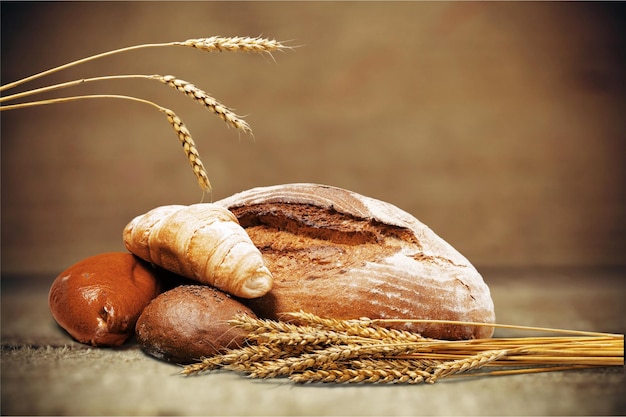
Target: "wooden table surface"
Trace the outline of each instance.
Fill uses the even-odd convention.
[[[181,377],[177,366],[161,362],[146,355],[132,342],[118,349],[100,349],[78,344],[56,325],[48,310],[47,293],[54,276],[2,276],[2,312],[1,413],[8,414],[209,415],[528,415],[589,415],[626,413],[626,401],[623,395],[626,377],[623,367],[526,375],[447,380],[431,385],[295,385],[283,379],[261,381],[248,379],[236,373],[220,372],[193,377]],[[624,296],[626,292],[626,268],[541,269],[520,268],[516,269],[480,269],[491,289],[499,323],[618,333],[625,334]],[[498,330],[496,336],[531,336],[523,332]]]

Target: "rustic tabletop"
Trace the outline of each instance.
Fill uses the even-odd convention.
[[[432,385],[327,385],[323,384],[297,385],[283,379],[267,380],[251,380],[237,373],[220,372],[192,377],[178,376],[179,368],[145,355],[135,342],[116,349],[99,349],[76,343],[56,325],[48,310],[47,293],[54,276],[46,277],[2,277],[2,312],[1,413],[9,414],[201,415],[525,415],[589,415],[626,413],[626,400],[622,394],[626,379],[623,367],[512,376],[490,377],[440,381]],[[623,300],[626,289],[626,269],[563,269],[487,269],[481,271],[492,292],[499,323],[598,331],[625,334],[626,328]],[[525,333],[498,330],[496,336],[531,336]]]

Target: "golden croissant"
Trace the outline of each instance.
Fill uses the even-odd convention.
[[[123,234],[126,248],[135,255],[175,273],[200,282],[211,285],[234,296],[245,298],[254,298],[262,296],[272,289],[272,275],[264,263],[262,256],[236,218],[230,211],[215,204],[205,203],[187,206],[173,205],[159,207],[135,218],[125,227]]]

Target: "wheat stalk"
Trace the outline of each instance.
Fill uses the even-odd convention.
[[[103,94],[98,94],[94,95],[87,95],[66,97],[8,105],[0,106],[0,111],[12,110],[22,108],[61,103],[80,100],[109,98],[129,100],[149,105],[156,108],[167,116],[167,120],[174,129],[183,146],[185,153],[202,190],[207,192],[211,192],[211,186],[205,169],[201,161],[193,140],[187,128],[178,116],[171,110],[150,101],[131,96]]]
[[[140,49],[151,48],[158,48],[172,46],[178,46],[191,47],[208,52],[221,51],[268,53],[275,51],[287,49],[293,49],[277,41],[258,37],[257,38],[241,37],[230,37],[214,36],[209,38],[191,39],[181,42],[177,41],[175,42],[155,43],[136,45],[117,49],[94,55],[64,64],[13,82],[0,86],[0,92],[10,89],[22,84],[51,74],[65,69],[91,61],[116,54]]]
[[[369,319],[344,320],[325,318],[320,317],[313,314],[300,311],[286,314],[287,317],[295,318],[301,322],[316,326],[322,329],[327,329],[344,332],[350,335],[379,340],[406,342],[415,342],[431,340],[416,333],[383,327],[375,325],[373,321]]]
[[[301,326],[290,323],[279,321],[266,320],[248,316],[247,315],[238,317],[229,321],[230,325],[238,327],[245,331],[249,332],[248,339],[257,343],[263,343],[283,345],[306,345],[319,346],[333,344],[350,343],[354,343],[366,341],[365,338],[356,337],[350,334],[333,330],[321,329],[309,326]]]
[[[299,326],[288,322],[271,320],[258,318],[247,315],[239,315],[228,321],[231,326],[235,326],[243,330],[253,334],[257,333],[280,332],[294,332],[298,331]]]
[[[372,359],[368,358],[364,358],[362,359],[356,359],[349,362],[349,364],[352,368],[359,369],[377,369],[396,370],[404,372],[405,370],[418,369],[425,371],[430,372],[437,366],[443,363],[442,361],[423,359],[409,359],[387,358]]]
[[[433,383],[438,379],[451,375],[469,371],[480,368],[505,356],[509,353],[507,350],[488,350],[469,357],[439,364],[432,371],[430,376],[428,378],[426,382]]]
[[[256,363],[241,363],[234,367],[232,363],[229,369],[245,371],[253,378],[270,378],[298,373],[312,368],[325,370],[326,369],[334,369],[338,362],[342,362],[356,357],[381,358],[410,352],[410,347],[404,345],[399,344],[395,345],[340,345],[327,347],[316,350],[312,352],[290,357],[272,360],[267,360]]]
[[[229,109],[203,91],[192,84],[170,75],[166,76],[156,75],[128,74],[124,75],[104,76],[80,79],[31,90],[7,96],[0,98],[0,103],[14,100],[28,96],[79,85],[84,83],[107,80],[139,78],[157,80],[182,92],[213,112],[230,125],[246,133],[253,134],[249,124],[243,120]],[[206,192],[211,192],[212,188],[206,171],[200,159],[199,153],[189,131],[178,116],[172,111],[153,102],[128,96],[107,95],[107,97],[125,98],[150,104],[166,114],[169,123],[174,128],[183,148],[201,189]],[[0,111],[38,105],[65,102],[85,98],[103,98],[105,95],[93,95],[89,96],[76,96],[50,100],[29,102],[20,104],[0,106]]]
[[[370,359],[366,358],[336,363],[336,366],[323,369],[306,370],[302,372],[288,375],[292,381],[301,383],[324,382],[347,383],[388,383],[397,384],[402,383],[415,384],[423,382],[434,383],[431,372],[434,367],[441,363],[436,361],[422,360],[380,359]]]
[[[248,339],[257,343],[264,343],[278,345],[306,345],[317,346],[355,342],[355,337],[338,332],[321,330],[309,327],[305,327],[295,332],[287,332],[283,333],[279,332],[255,333],[248,336]]]
[[[129,74],[125,75],[114,75],[86,78],[65,82],[6,96],[0,98],[0,103],[19,99],[28,96],[79,85],[90,82],[111,80],[128,79],[146,79],[159,81],[179,91],[193,99],[219,117],[229,125],[245,133],[252,134],[252,130],[248,123],[230,109],[205,92],[194,85],[186,81],[171,75],[164,76],[156,74],[152,75],[138,74]]]
[[[258,37],[227,37],[215,36],[209,38],[191,39],[181,42],[172,42],[137,45],[118,49],[94,55],[47,70],[5,85],[0,86],[0,92],[13,88],[22,84],[83,63],[115,54],[143,48],[174,46],[192,47],[208,52],[221,51],[264,53],[270,54],[274,51],[290,48],[277,41]],[[227,107],[220,103],[204,91],[190,83],[172,76],[132,74],[105,76],[81,79],[52,85],[6,96],[0,98],[0,103],[25,97],[36,94],[74,86],[88,82],[128,78],[144,78],[157,80],[187,95],[218,116],[230,126],[246,133],[253,134],[249,124]],[[211,192],[212,188],[197,149],[189,131],[178,116],[172,111],[151,101],[130,96],[106,94],[99,95],[83,95],[0,106],[0,111],[11,110],[35,106],[60,103],[84,99],[105,98],[114,98],[132,100],[151,105],[166,114],[168,121],[175,131],[182,144],[187,158],[197,179],[199,185],[203,192]]]
[[[423,338],[416,333],[390,331],[373,323],[384,321],[367,319],[351,320],[326,319],[304,312],[288,314],[305,325],[240,316],[229,322],[233,325],[238,326],[250,333],[247,347],[210,358],[184,368],[182,374],[189,375],[220,368],[244,373],[253,378],[287,377],[297,383],[318,382],[349,383],[434,383],[443,378],[470,376],[509,375],[577,369],[602,366],[623,366],[623,335],[495,324],[489,326],[525,330],[546,331],[575,335],[567,336],[501,338],[452,341]],[[458,324],[460,322],[433,320],[438,323]],[[470,322],[467,325],[485,325]],[[482,372],[486,366],[492,370]]]
[[[402,370],[394,369],[379,369],[373,368],[359,369],[344,368],[340,369],[331,369],[327,370],[323,369],[309,370],[288,376],[292,381],[300,383],[325,382],[328,383],[388,383],[397,384],[401,383],[416,384],[427,381],[430,376],[429,372],[418,369],[406,369]]]
[[[158,75],[154,75],[150,77],[156,79],[169,86],[187,95],[203,106],[207,108],[229,125],[250,135],[252,131],[248,123],[238,116],[230,109],[217,101],[205,92],[189,82],[179,79],[171,75],[162,76]]]
[[[183,147],[185,153],[199,184],[200,188],[205,191],[210,192],[212,188],[205,169],[201,161],[193,140],[189,131],[179,117],[172,111],[165,108],[160,109],[166,114],[168,121],[172,126],[176,132],[179,139]]]
[[[191,375],[225,367],[225,366],[243,363],[255,363],[260,361],[283,358],[293,355],[298,355],[306,350],[301,347],[292,347],[292,349],[286,349],[278,346],[256,345],[252,345],[232,350],[230,352],[215,356],[201,359],[199,362],[185,366],[182,373],[186,375]]]

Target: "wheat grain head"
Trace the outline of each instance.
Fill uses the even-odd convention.
[[[179,79],[172,75],[160,76],[162,75],[152,75],[150,78],[156,79],[193,99],[201,105],[209,110],[220,118],[230,126],[235,128],[245,133],[252,134],[252,130],[248,123],[230,109],[219,102],[204,91],[197,87],[193,84],[184,80]]]
[[[160,109],[166,114],[168,121],[172,126],[176,132],[179,139],[183,146],[184,151],[202,190],[209,192],[211,191],[211,185],[204,167],[199,157],[199,154],[189,131],[179,117],[172,111],[165,108]]]
[[[180,42],[173,42],[172,45],[181,46],[193,47],[208,52],[237,52],[260,53],[267,53],[271,55],[272,52],[290,48],[277,41],[259,37],[231,37],[214,36],[207,38],[190,39]]]

